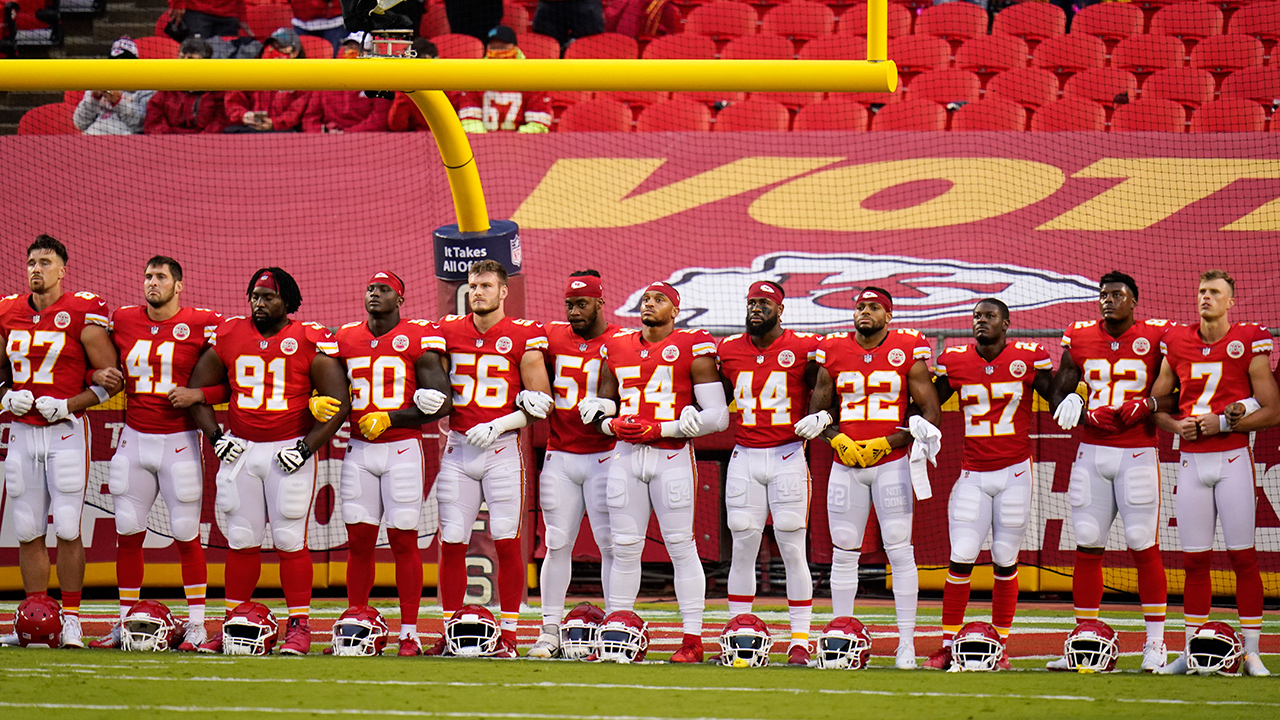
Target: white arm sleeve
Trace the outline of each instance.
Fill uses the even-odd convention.
[[[533,419],[522,411],[518,410],[491,421],[492,425],[501,433],[519,429],[525,427],[530,424]]]
[[[701,409],[699,413],[702,421],[702,430],[700,435],[706,435],[725,430],[729,427],[729,412],[722,383],[717,382],[698,384],[694,386],[695,397]]]

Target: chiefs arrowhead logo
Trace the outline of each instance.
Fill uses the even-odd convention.
[[[586,287],[586,283],[582,281],[573,281],[570,286],[573,289],[580,289]]]

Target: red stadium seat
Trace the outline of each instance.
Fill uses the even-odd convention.
[[[1270,2],[1259,2],[1246,5],[1238,10],[1231,16],[1228,29],[1231,33],[1252,35],[1268,43],[1274,43],[1280,39],[1280,3]]]
[[[1136,5],[1129,3],[1098,3],[1082,8],[1075,16],[1072,22],[1072,33],[1094,35],[1110,43],[1115,43],[1132,36],[1143,34],[1145,22],[1144,14]]]
[[[1021,2],[1005,8],[995,15],[992,33],[1003,33],[1022,38],[1027,41],[1040,42],[1066,33],[1066,18],[1062,9],[1046,2]]]
[[[742,91],[730,91],[710,90],[708,91],[678,91],[671,94],[673,99],[699,103],[712,106],[722,103],[732,103],[741,102],[746,99],[746,93]]]
[[[1222,10],[1212,5],[1198,2],[1185,2],[1163,7],[1154,14],[1148,33],[1155,35],[1166,35],[1180,38],[1184,41],[1197,41],[1204,38],[1222,34],[1224,23]]]
[[[79,134],[79,130],[75,127],[72,118],[75,108],[64,101],[32,108],[21,116],[16,132],[19,135],[44,135]]]
[[[639,57],[639,46],[635,39],[619,33],[604,33],[578,39],[571,43],[563,56],[567,59],[635,59]]]
[[[1248,68],[1234,72],[1223,81],[1219,97],[1224,99],[1233,98],[1250,100],[1268,107],[1272,106],[1274,100],[1280,97],[1280,68],[1270,66],[1259,68]]]
[[[940,38],[923,35],[913,35],[905,37],[888,39],[888,57],[895,61],[900,73],[914,73],[938,69],[945,69],[951,65],[951,48],[948,42]]]
[[[1036,110],[1031,118],[1030,127],[1031,131],[1101,131],[1105,129],[1106,119],[1105,110],[1099,105],[1090,101],[1072,98],[1065,98],[1045,105]]]
[[[1111,66],[1140,74],[1153,72],[1159,70],[1183,67],[1185,55],[1185,47],[1177,38],[1154,35],[1136,35],[1121,41],[1114,49],[1111,56]]]
[[[956,131],[1024,131],[1027,126],[1027,115],[1025,110],[1019,105],[1009,101],[996,98],[992,98],[961,106],[952,117],[951,130]]]
[[[758,19],[756,12],[750,5],[734,0],[718,0],[709,4],[698,7],[686,17],[684,33],[707,36],[717,40],[724,40],[745,35],[756,34]]]
[[[791,120],[789,111],[784,105],[767,99],[756,99],[731,104],[717,114],[713,127],[713,131],[787,131]]]
[[[567,108],[592,99],[596,93],[590,91],[551,91],[549,94],[551,103],[554,108],[560,110]]]
[[[472,36],[454,33],[448,33],[430,38],[431,42],[436,45],[440,58],[451,59],[479,59],[484,57],[484,45],[476,38]]]
[[[1223,73],[1244,68],[1263,65],[1265,52],[1262,41],[1253,36],[1241,34],[1230,34],[1206,38],[1201,41],[1192,49],[1190,57],[1190,67],[1204,69],[1216,73]]]
[[[840,16],[836,36],[841,37],[861,36],[865,38],[867,31],[867,5],[863,3],[851,7]],[[900,37],[910,35],[913,21],[915,16],[906,6],[894,3],[889,3],[887,17],[887,34],[889,38]]]
[[[1138,86],[1135,76],[1127,71],[1110,68],[1095,68],[1078,73],[1069,79],[1063,88],[1063,96],[1090,100],[1108,107],[1115,105],[1118,97],[1123,96],[1123,103],[1136,99]]]
[[[418,33],[419,37],[432,37],[450,33],[451,29],[443,3],[428,3],[419,26]]]
[[[85,91],[69,90],[68,91],[64,91],[63,102],[74,107],[79,105],[83,98]]]
[[[1172,100],[1193,108],[1212,102],[1215,91],[1215,80],[1207,70],[1188,68],[1172,68],[1159,71],[1147,78],[1142,87],[1142,99]]]
[[[956,41],[962,41],[988,33],[989,17],[985,9],[971,3],[961,1],[932,6],[924,9],[917,18],[914,30],[915,35],[930,35]]]
[[[254,37],[261,41],[266,39],[276,30],[282,27],[292,27],[292,10],[288,4],[272,4],[268,5],[247,5],[246,10],[247,24]]]
[[[504,9],[501,24],[511,28],[517,34],[517,38],[521,39],[528,33],[532,32],[532,26],[530,13],[528,9],[521,5],[508,3],[504,5]]]
[[[758,35],[737,38],[728,42],[721,51],[721,59],[793,59],[796,55],[794,46],[791,41],[784,37],[769,35]]]
[[[1031,66],[1044,68],[1060,74],[1104,67],[1106,60],[1106,46],[1100,38],[1085,34],[1070,34],[1048,40],[1040,44],[1034,51]]]
[[[667,100],[670,96],[669,92],[655,91],[613,91],[611,92],[597,92],[595,95],[597,99],[612,99],[634,107],[646,107]]]
[[[637,132],[704,131],[710,130],[712,121],[711,112],[706,105],[678,99],[673,99],[657,103],[644,109],[638,117],[636,127]]]
[[[999,74],[990,80],[987,87],[987,97],[1005,99],[1026,108],[1035,108],[1056,101],[1059,96],[1059,83],[1055,74],[1040,68],[1024,68]]]
[[[1237,99],[1225,99],[1210,102],[1199,108],[1192,117],[1189,131],[1193,133],[1216,132],[1263,132],[1266,119],[1266,112],[1258,103]]]
[[[333,45],[327,40],[321,37],[309,35],[300,35],[299,38],[301,44],[304,57],[312,59],[332,59],[335,54]]]
[[[978,75],[966,70],[938,70],[921,74],[914,78],[907,92],[911,100],[929,100],[943,104],[954,102],[974,103],[979,99],[981,84]]]
[[[832,10],[824,5],[804,0],[794,0],[789,4],[781,5],[770,10],[764,17],[761,29],[761,33],[799,40],[807,40],[831,36],[834,32],[836,18]]]
[[[145,36],[135,40],[138,50],[140,59],[174,59],[178,56],[179,43],[166,36]]]
[[[559,59],[561,55],[561,47],[558,41],[551,37],[534,33],[526,33],[518,36],[518,47],[526,57],[532,59]]]
[[[660,37],[652,41],[644,48],[641,57],[645,59],[713,59],[716,55],[715,45],[708,37],[685,33]]]
[[[863,131],[867,129],[869,112],[863,105],[844,99],[829,99],[821,103],[807,106],[800,110],[794,121],[793,131]]]
[[[1186,119],[1184,109],[1179,103],[1169,100],[1142,100],[1117,107],[1111,121],[1111,131],[1167,132],[1186,133]]]
[[[983,73],[992,73],[1027,67],[1030,55],[1027,42],[1019,37],[998,33],[967,40],[956,54],[955,63],[958,68]]]
[[[947,114],[943,106],[934,101],[908,101],[884,106],[872,119],[871,131],[881,131],[909,130],[916,131],[940,131],[946,129]]]
[[[867,59],[866,39],[859,37],[838,37],[836,38],[823,38],[810,41],[800,50],[798,57],[802,59],[815,60],[863,60]]]
[[[633,121],[631,109],[624,103],[607,98],[582,101],[568,108],[561,116],[557,127],[559,132],[628,132],[632,129]]]
[[[797,109],[822,102],[824,93],[818,92],[810,92],[795,91],[791,92],[766,92],[750,93],[748,100],[768,100],[780,103],[791,109]]]

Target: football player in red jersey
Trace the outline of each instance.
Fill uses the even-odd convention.
[[[340,483],[343,517],[350,545],[346,580],[349,606],[368,606],[375,575],[374,554],[381,522],[387,524],[387,537],[395,560],[397,588],[400,608],[399,657],[422,654],[416,628],[422,591],[422,561],[418,546],[418,527],[424,495],[424,450],[421,426],[447,414],[452,407],[445,392],[449,385],[443,364],[444,342],[434,322],[400,319],[405,290],[403,281],[391,271],[373,273],[367,284],[365,300],[368,320],[343,325],[336,334],[339,358],[345,362],[351,389],[351,439],[343,461]],[[333,397],[312,404],[321,420],[339,403]],[[419,397],[427,408],[420,410],[416,401]]]
[[[1107,538],[1118,511],[1122,520],[1126,542],[1136,567],[1146,629],[1141,668],[1149,672],[1164,666],[1167,656],[1164,634],[1167,586],[1158,540],[1161,492],[1155,425],[1143,421],[1152,411],[1149,396],[1161,365],[1160,342],[1171,325],[1167,320],[1138,320],[1133,316],[1138,300],[1137,282],[1126,273],[1110,272],[1099,280],[1099,307],[1102,320],[1075,323],[1061,338],[1064,350],[1054,384],[1055,416],[1063,430],[1072,430],[1081,419],[1085,420],[1070,480],[1071,522],[1077,546],[1071,584],[1076,623],[1097,619],[1103,594],[1103,559]],[[1064,656],[1047,664],[1050,670],[1075,670]],[[1087,401],[1075,392],[1082,378],[1088,389]]]
[[[1200,323],[1170,328],[1162,340],[1163,364],[1151,392],[1158,399],[1179,389],[1177,414],[1156,411],[1152,417],[1158,426],[1180,437],[1181,463],[1177,481],[1176,510],[1185,568],[1184,612],[1187,640],[1207,621],[1212,599],[1211,566],[1216,521],[1220,519],[1223,536],[1236,581],[1236,599],[1244,648],[1243,673],[1256,676],[1270,675],[1259,654],[1264,593],[1255,548],[1256,501],[1254,471],[1248,433],[1280,423],[1280,391],[1270,369],[1271,335],[1265,327],[1252,323],[1231,323],[1227,315],[1235,303],[1233,278],[1219,269],[1201,273],[1197,297]],[[1183,654],[1158,671],[1170,675],[1188,671],[1185,646]],[[1240,406],[1249,401],[1258,409],[1240,419]]]
[[[42,234],[26,250],[29,294],[0,298],[0,331],[9,361],[0,368],[0,385],[5,389],[0,408],[13,416],[4,468],[6,486],[19,553],[22,581],[27,596],[46,593],[51,564],[44,540],[51,515],[57,539],[57,563],[64,617],[62,646],[83,647],[79,610],[84,574],[85,554],[80,532],[89,461],[89,430],[82,411],[104,400],[120,386],[110,381],[105,369],[115,367],[118,358],[107,334],[108,312],[105,302],[90,292],[66,293],[62,288],[69,254],[61,241]],[[16,634],[0,638],[0,644],[17,644]]]
[[[674,571],[674,588],[682,618],[683,640],[670,662],[702,662],[704,655],[701,634],[705,600],[705,578],[694,539],[695,457],[688,439],[724,430],[729,426],[728,407],[716,365],[714,339],[704,330],[675,329],[680,300],[678,290],[664,282],[655,282],[641,295],[641,330],[622,330],[608,338],[601,349],[606,365],[601,377],[600,396],[619,403],[618,417],[599,419],[601,431],[618,438],[607,481],[607,503],[615,557],[607,601],[614,611],[632,610],[639,592],[642,551],[651,512],[656,516]]]
[[[733,617],[753,611],[757,559],[767,516],[772,514],[774,535],[784,562],[791,627],[788,663],[806,666],[811,656],[808,640],[812,613],[812,581],[805,548],[810,492],[810,479],[802,441],[795,435],[794,426],[807,411],[809,396],[817,375],[816,353],[820,336],[783,329],[781,322],[785,297],[780,285],[760,280],[750,286],[747,294],[745,332],[722,339],[718,351],[721,371],[741,419],[729,465],[726,486],[727,523],[733,538],[732,559],[728,581],[729,616]]]
[[[617,406],[599,397],[601,357],[599,351],[606,338],[621,329],[605,319],[602,281],[597,270],[572,272],[565,286],[566,322],[553,322],[547,326],[548,347],[547,364],[551,376],[554,399],[547,452],[539,481],[540,507],[545,525],[546,555],[542,564],[540,580],[543,623],[539,638],[528,652],[529,657],[548,658],[559,655],[561,621],[572,570],[572,554],[584,514],[590,519],[591,530],[601,556],[601,579],[604,597],[609,598],[609,580],[613,556],[606,500],[607,465],[616,441],[583,423],[598,411],[612,416]]]
[[[935,362],[936,387],[940,404],[956,393],[963,416],[965,442],[960,476],[951,492],[948,515],[951,552],[942,610],[943,646],[924,663],[926,668],[946,670],[951,664],[952,640],[964,624],[973,566],[986,539],[990,535],[994,580],[992,595],[992,622],[1002,642],[1007,640],[1016,609],[1018,589],[1017,556],[1030,520],[1033,489],[1031,445],[1033,391],[1048,398],[1052,385],[1052,362],[1046,350],[1034,341],[1008,343],[1006,335],[1011,321],[1006,303],[987,297],[976,304],[972,314],[975,344],[947,348]],[[998,660],[998,668],[1008,669],[1007,654]]]
[[[873,504],[880,524],[883,545],[891,566],[899,640],[894,665],[901,670],[916,668],[914,642],[918,589],[918,574],[911,542],[913,519],[913,473],[906,450],[913,437],[930,458],[936,456],[940,435],[936,426],[940,416],[939,402],[927,367],[931,353],[926,339],[913,329],[889,329],[893,310],[892,297],[883,289],[868,286],[859,293],[855,309],[855,333],[834,333],[821,340],[815,357],[820,367],[808,414],[796,426],[796,433],[807,440],[824,435],[836,452],[828,487],[828,520],[834,548],[831,581],[833,611],[836,616],[852,616],[858,581],[858,567],[865,526]],[[910,402],[921,411],[909,421],[912,431],[903,431]],[[922,459],[915,460],[917,477],[926,470]],[[832,425],[832,409],[838,414],[838,425]],[[926,474],[920,491],[928,486]]]
[[[519,610],[526,578],[519,529],[524,508],[525,468],[517,430],[547,415],[553,405],[544,357],[547,340],[540,323],[505,316],[508,281],[507,269],[494,260],[481,260],[469,267],[469,301],[472,312],[464,316],[447,316],[439,323],[450,365],[453,404],[449,435],[436,484],[440,523],[439,595],[446,619],[463,606],[467,584],[465,558],[472,530],[482,503],[487,503],[490,531],[497,555],[501,637],[495,657],[516,658]],[[442,637],[426,654],[442,655],[446,644]]]
[[[273,543],[279,557],[281,585],[290,615],[281,653],[304,656],[310,649],[309,615],[312,584],[312,560],[307,545],[307,526],[315,488],[316,462],[313,457],[344,423],[350,406],[347,382],[333,336],[319,324],[294,322],[289,316],[301,306],[302,296],[294,279],[281,268],[269,267],[256,270],[246,290],[252,317],[231,317],[219,325],[191,374],[191,388],[230,384],[229,430],[220,430],[211,405],[193,404],[189,411],[222,463],[217,474],[217,509],[225,515],[227,540],[230,548],[225,567],[225,600],[227,612],[250,600],[260,574],[262,545],[267,521],[271,526]],[[308,407],[313,389],[322,396],[340,399],[329,421],[315,421]],[[199,647],[200,652],[222,652],[222,632]]]
[[[147,517],[158,495],[163,497],[169,516],[170,530],[179,551],[188,618],[180,650],[193,651],[206,640],[204,621],[207,571],[199,534],[203,489],[203,475],[199,437],[196,426],[185,406],[176,406],[173,399],[188,383],[191,372],[222,317],[212,310],[182,306],[179,299],[184,287],[182,268],[178,261],[166,256],[154,256],[145,265],[143,287],[146,305],[124,306],[113,312],[110,331],[125,370],[109,369],[115,380],[123,383],[126,397],[125,422],[110,468],[109,487],[113,500],[117,537],[117,573],[121,622],[139,600],[145,570],[143,548],[147,527]],[[108,636],[89,645],[96,648],[119,648],[122,628],[116,623]],[[224,403],[224,394],[211,400]]]

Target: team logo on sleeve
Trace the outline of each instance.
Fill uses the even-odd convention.
[[[1234,359],[1238,359],[1244,355],[1245,349],[1243,343],[1239,341],[1232,341],[1227,346],[1227,351],[1228,356]]]
[[[662,359],[670,363],[676,361],[679,357],[680,353],[679,348],[673,345],[669,345],[662,350]]]
[[[297,352],[299,346],[297,340],[293,338],[286,338],[281,341],[280,347],[282,352],[287,355],[291,355]]]
[[[54,324],[57,328],[62,329],[68,328],[71,322],[71,317],[69,313],[65,311],[59,311],[55,317]]]
[[[179,323],[172,329],[172,334],[175,339],[179,341],[185,341],[190,335],[190,329],[188,325],[184,323]]]
[[[1132,351],[1138,355],[1143,356],[1149,353],[1151,349],[1151,343],[1147,338],[1139,337],[1134,340],[1132,344]]]
[[[887,355],[887,359],[890,364],[895,367],[901,367],[906,361],[907,357],[905,351],[900,348],[893,348]]]
[[[1026,364],[1021,360],[1013,360],[1010,365],[1010,372],[1013,377],[1020,378],[1026,374],[1027,368]]]
[[[792,366],[796,362],[795,354],[789,350],[784,350],[778,354],[778,363],[781,367],[788,368]]]
[[[395,337],[392,342],[393,349],[398,352],[403,352],[408,349],[410,342],[406,335],[401,334]]]
[[[513,344],[510,338],[504,336],[499,338],[495,344],[495,347],[498,352],[504,354],[512,350]]]

